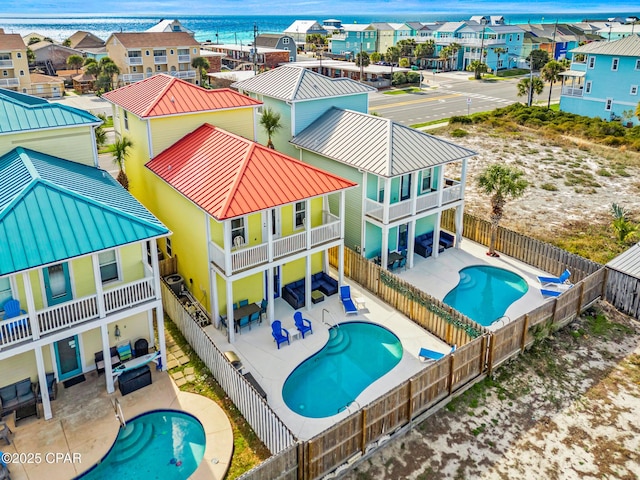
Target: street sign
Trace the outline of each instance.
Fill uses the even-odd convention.
[[[472,102],[471,98],[468,97],[466,101],[468,103],[466,104],[471,104]]]

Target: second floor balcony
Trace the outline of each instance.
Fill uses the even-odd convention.
[[[210,258],[212,262],[228,275],[261,265],[267,265],[271,259],[277,260],[332,241],[340,239],[341,229],[341,223],[338,217],[326,212],[324,216],[324,221],[322,225],[310,228],[310,238],[308,239],[306,229],[289,235],[274,239],[271,243],[267,242],[246,246],[240,246],[231,250],[227,263],[227,257],[223,248],[211,241],[210,246]]]
[[[133,83],[144,79],[145,77],[143,73],[136,73],[132,74],[123,74],[119,76],[119,80],[123,82],[124,83]]]
[[[2,60],[0,60],[0,68],[14,68],[14,65],[12,60],[4,59]]]
[[[567,86],[563,87],[562,86],[561,95],[567,96],[578,97],[582,97],[584,91],[583,86],[576,87],[572,87]]]
[[[415,214],[419,214],[462,199],[463,197],[463,190],[460,182],[450,179],[445,179],[445,184],[442,190],[442,198],[440,203],[440,192],[436,190],[416,197],[415,202],[415,213],[413,211],[413,199],[411,198],[390,204],[388,208],[388,217],[385,221],[384,211],[385,207],[384,203],[367,198],[365,205],[365,214],[381,222],[387,223],[395,221]]]
[[[0,78],[0,87],[17,87],[21,84],[18,78]]]
[[[157,64],[167,64],[167,56],[165,55],[160,55],[158,56],[154,56],[154,63]]]
[[[128,65],[142,65],[143,63],[143,58],[141,57],[127,57],[127,61]]]
[[[191,61],[191,56],[188,54],[184,55],[180,54],[178,56],[178,62],[181,63],[190,63]]]
[[[147,302],[155,300],[156,295],[153,277],[146,277],[102,292],[100,297],[96,294],[86,296],[15,317],[0,322],[0,349],[16,345],[29,340],[35,340],[54,333],[60,330],[71,327],[141,305]]]
[[[187,70],[183,71],[173,71],[163,72],[180,79],[195,79],[196,77],[196,71],[194,70]]]

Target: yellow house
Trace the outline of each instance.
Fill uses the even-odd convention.
[[[330,296],[338,292],[338,281],[328,275],[328,249],[338,246],[342,256],[344,229],[344,191],[356,184],[337,176],[323,171],[249,140],[208,124],[204,124],[155,157],[146,166],[157,178],[145,186],[167,223],[188,244],[184,263],[179,259],[180,270],[188,280],[188,286],[209,310],[216,326],[220,320],[226,322],[229,342],[233,342],[235,332],[252,322],[261,320],[261,313],[265,313],[270,322],[274,319],[274,299],[280,296],[294,308],[311,307],[312,290]],[[342,284],[342,262],[339,262],[339,279]],[[330,211],[330,197],[337,210]]]
[[[107,54],[120,69],[119,81],[125,85],[159,74],[167,74],[194,83],[199,84],[199,74],[192,66],[192,61],[200,55],[200,44],[188,32],[135,32],[133,33],[113,33],[106,41]]]
[[[19,34],[6,34],[0,28],[0,87],[27,93],[31,82],[29,74],[29,68],[27,54],[27,48],[22,38]]]

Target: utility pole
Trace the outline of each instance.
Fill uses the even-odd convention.
[[[554,28],[552,43],[552,60],[556,60],[556,31],[557,33],[558,20],[556,20]]]
[[[533,91],[533,54],[532,56],[533,49],[530,54],[529,62],[530,64],[529,90],[528,99],[528,107],[532,107]]]
[[[360,46],[360,82],[362,82],[363,78],[363,49],[363,43],[361,39]]]
[[[254,37],[253,46],[253,70],[255,75],[257,72],[257,64],[258,48],[256,44],[257,39],[258,31],[257,23],[254,23],[253,33]]]

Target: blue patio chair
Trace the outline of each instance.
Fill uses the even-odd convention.
[[[228,330],[227,318],[228,317],[221,315],[219,317],[219,324],[222,328],[223,326],[225,330]]]
[[[313,333],[311,324],[310,320],[303,318],[301,312],[294,312],[294,322],[297,329],[301,332],[303,338],[304,340],[305,333],[308,332]]]
[[[281,321],[275,319],[271,326],[272,328],[272,335],[277,344],[278,349],[280,348],[280,344],[286,341],[288,345],[290,345],[289,332],[281,326]]]
[[[241,329],[244,327],[249,326],[249,329],[251,329],[250,320],[250,316],[244,316],[239,319],[238,324],[238,329],[236,329],[237,332],[239,329],[239,333],[241,333]]]
[[[540,291],[543,296],[556,297],[558,297],[562,292],[558,290],[541,289]]]
[[[408,258],[404,257],[403,258],[399,260],[398,267],[396,268],[401,269],[405,269],[406,271],[406,265],[407,259]]]
[[[456,350],[456,345],[453,345],[450,351],[446,353],[443,353],[424,348],[421,348],[418,356],[422,362],[436,361],[452,353]]]
[[[557,284],[562,284],[567,282],[571,274],[571,273],[568,269],[564,269],[566,270],[558,277],[552,277],[538,276],[538,280],[542,285]]]
[[[254,322],[259,322],[261,318],[261,314],[260,311],[255,311],[257,312],[252,313],[249,319],[249,322],[250,324]]]
[[[19,300],[14,299],[10,299],[5,302],[3,308],[5,312],[3,319],[5,320],[23,315],[27,313],[26,311],[20,308],[20,304]]]
[[[244,299],[239,301],[239,307],[245,306],[249,304],[249,303],[248,299]]]
[[[266,317],[268,303],[266,299],[263,299],[261,302],[260,306],[261,308],[259,314],[260,312],[260,321],[262,321],[263,315]]]
[[[358,314],[358,310],[353,301],[351,297],[350,290],[350,286],[346,285],[340,287],[340,298],[343,305],[344,310],[345,314]]]

